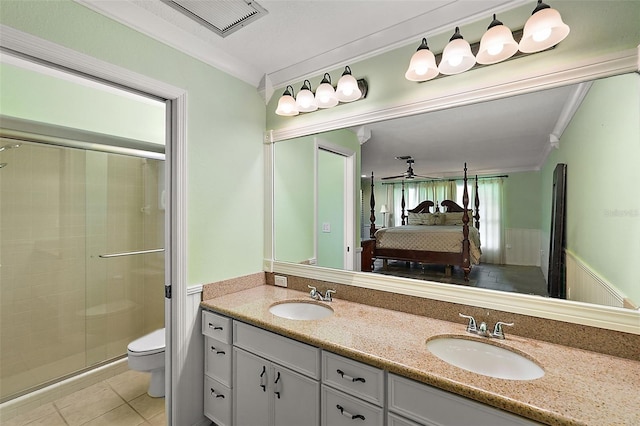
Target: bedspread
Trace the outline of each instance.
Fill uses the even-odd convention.
[[[375,234],[376,244],[376,248],[429,251],[453,253],[461,253],[463,236],[462,230],[462,226],[444,226],[409,225],[403,226],[379,229]],[[472,264],[478,264],[480,259],[480,239],[479,232],[475,227],[469,226],[470,255]]]

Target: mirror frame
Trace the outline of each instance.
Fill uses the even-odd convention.
[[[406,105],[396,105],[372,111],[358,112],[331,120],[305,125],[296,126],[293,120],[291,126],[265,132],[265,248],[264,271],[285,274],[372,289],[509,312],[635,334],[640,334],[640,311],[565,300],[474,288],[352,271],[335,270],[321,267],[274,261],[273,190],[274,144],[283,140],[315,134],[322,132],[365,125],[369,123],[440,110],[528,93],[633,72],[640,72],[640,45],[639,47],[584,60],[576,60],[551,67],[542,74],[524,74],[514,77],[506,77],[502,83],[490,86],[479,81],[465,91],[453,89],[441,96]]]

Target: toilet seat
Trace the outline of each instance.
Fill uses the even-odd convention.
[[[165,329],[161,328],[140,338],[135,340],[128,345],[128,352],[138,355],[150,355],[159,353],[165,351]]]

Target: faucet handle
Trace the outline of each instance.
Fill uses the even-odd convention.
[[[465,318],[469,320],[466,330],[468,332],[477,332],[476,321],[472,316],[465,315],[461,313],[459,313],[459,316],[463,318]]]
[[[323,298],[324,301],[328,301],[328,302],[332,301],[332,293],[336,293],[336,290],[331,289],[327,289]]]
[[[500,339],[504,339],[505,337],[504,332],[502,328],[502,326],[513,326],[514,324],[515,323],[510,323],[500,322],[500,321],[495,324],[493,332],[491,335],[492,337]]]
[[[309,288],[311,289],[310,293],[310,297],[315,298],[318,294],[316,287],[315,287],[308,285],[308,289]]]

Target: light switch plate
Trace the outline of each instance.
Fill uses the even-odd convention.
[[[331,227],[330,223],[326,223],[326,222],[322,224],[322,232],[326,233],[330,233],[331,231]]]

